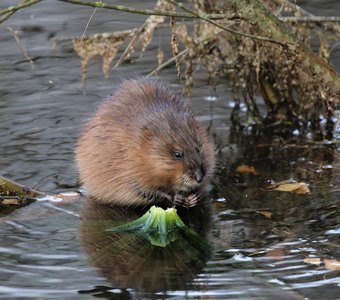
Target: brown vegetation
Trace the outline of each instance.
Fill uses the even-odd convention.
[[[247,125],[278,125],[278,128],[299,129],[302,134],[310,131],[331,139],[334,122],[334,108],[340,98],[340,77],[329,64],[330,48],[340,36],[339,17],[316,17],[286,0],[235,0],[223,1],[191,0],[185,4],[172,0],[158,0],[153,10],[139,10],[134,8],[102,2],[91,2],[79,0],[58,0],[64,2],[93,7],[149,15],[142,27],[111,33],[101,33],[91,36],[74,39],[74,48],[82,60],[82,77],[85,84],[88,60],[94,56],[103,56],[103,71],[106,78],[109,74],[111,62],[116,58],[119,48],[125,45],[125,49],[115,65],[114,69],[132,57],[141,57],[152,39],[154,31],[161,27],[170,26],[169,42],[173,49],[173,54],[163,63],[164,51],[160,48],[157,56],[159,67],[149,74],[154,74],[171,63],[175,63],[178,75],[185,81],[186,91],[190,95],[193,89],[195,75],[198,70],[206,70],[210,85],[225,82],[231,84],[235,106],[232,118],[235,128],[239,131]],[[20,4],[0,11],[0,22],[18,9],[40,1],[22,0]],[[247,115],[240,119],[239,108],[243,101],[247,108]],[[265,109],[261,111],[259,105],[263,101]],[[321,120],[327,125],[320,126]],[[317,38],[319,46],[314,46]]]
[[[236,105],[232,118],[236,128],[241,129],[246,124],[275,124],[288,128],[298,128],[305,132],[309,130],[318,133],[330,134],[333,127],[332,118],[334,105],[339,99],[340,82],[339,75],[328,65],[329,46],[340,34],[340,26],[332,21],[313,21],[312,16],[296,6],[287,2],[281,6],[281,1],[271,1],[263,0],[269,11],[258,1],[251,1],[251,5],[245,1],[210,1],[192,0],[190,9],[175,1],[159,0],[154,11],[176,12],[178,8],[196,17],[194,21],[188,22],[183,19],[171,17],[172,36],[171,40],[174,56],[169,62],[176,62],[179,76],[185,78],[186,90],[190,96],[192,92],[195,74],[198,69],[204,69],[208,74],[209,81],[212,85],[225,80],[231,84]],[[154,30],[169,20],[163,16],[153,16],[148,18],[141,28],[130,30],[133,36],[116,66],[133,55],[140,43],[142,54],[152,39]],[[311,35],[317,33],[319,41],[319,55],[313,53],[310,47]],[[241,122],[235,120],[240,120],[238,108],[243,100],[247,107],[247,117]],[[262,94],[266,109],[266,113],[260,112],[257,94]],[[227,12],[224,19],[212,20],[207,16],[217,16]],[[273,15],[290,16],[285,24]],[[328,128],[320,128],[320,117],[326,119]],[[310,21],[301,22],[300,16],[311,17]],[[80,40],[75,40],[75,50],[79,52],[76,47]],[[90,39],[94,40],[90,37],[86,37],[85,43]],[[117,38],[117,43],[121,44],[121,40]],[[94,42],[93,47],[98,48]]]

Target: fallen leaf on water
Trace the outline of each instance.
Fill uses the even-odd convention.
[[[335,270],[339,271],[340,269],[340,261],[336,260],[329,259],[325,259],[324,261],[326,269],[331,270]]]
[[[310,192],[310,188],[309,190],[308,184],[304,183],[301,183],[300,187],[294,191],[297,194],[309,194]]]
[[[303,262],[307,264],[318,265],[318,267],[321,263],[321,259],[316,257],[308,257],[304,259]]]
[[[253,166],[245,165],[241,165],[236,168],[236,172],[241,173],[246,173],[257,174],[257,173],[254,167]]]
[[[272,217],[272,212],[266,211],[257,211],[257,213],[262,215],[266,218],[271,219]]]
[[[285,253],[283,248],[273,248],[275,249],[271,249],[267,251],[266,256],[267,257],[271,259],[277,260],[280,261],[278,260],[283,260],[285,257]]]
[[[283,181],[278,183],[277,183],[266,188],[265,189],[265,190],[269,190],[271,191],[276,190],[274,191],[290,192],[298,194],[306,194],[310,193],[309,187],[307,186],[309,185],[303,182],[287,181]]]

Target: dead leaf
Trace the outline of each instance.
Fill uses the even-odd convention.
[[[97,56],[101,56],[103,60],[102,67],[103,73],[106,79],[108,77],[110,65],[112,61],[115,57],[121,44],[125,41],[127,37],[131,36],[133,34],[133,30],[124,31],[113,33],[108,33],[96,34],[92,36],[88,36],[83,38],[78,38],[73,40],[73,47],[76,52],[81,59],[82,73],[82,79],[84,86],[86,81],[87,67],[88,61],[93,57]]]
[[[340,269],[340,261],[336,260],[329,259],[325,259],[324,261],[326,269],[330,270],[334,270],[339,271]]]
[[[316,257],[308,257],[304,259],[303,262],[307,264],[318,265],[318,267],[321,263],[321,259]]]
[[[129,49],[127,49],[125,59],[132,55],[136,49],[137,43],[140,43],[142,47],[140,57],[141,57],[150,43],[153,37],[154,32],[159,25],[165,22],[166,18],[165,16],[157,15],[153,15],[149,17],[141,27],[136,36],[136,39],[129,45]],[[155,11],[173,11],[173,5],[165,0],[158,0],[154,8]]]
[[[310,192],[310,188],[309,190],[308,184],[304,183],[301,183],[301,186],[293,192],[295,192],[297,194],[309,194]]]
[[[287,181],[282,181],[266,188],[265,189],[265,190],[269,190],[274,191],[272,190],[286,192],[290,192],[298,194],[306,194],[310,193],[310,191],[308,186],[309,185],[303,182]]]
[[[272,212],[266,211],[257,211],[257,213],[262,215],[266,218],[271,219],[272,217]]]
[[[257,174],[257,173],[254,167],[253,166],[245,165],[241,165],[236,168],[236,172],[240,173],[244,173]]]
[[[327,41],[320,32],[316,35],[318,35],[319,42],[320,44],[319,51],[319,55],[324,61],[328,63],[329,61],[330,52],[329,45]]]
[[[158,48],[157,57],[158,63],[158,67],[162,64],[164,57],[164,52],[161,47]]]
[[[266,252],[266,257],[276,260],[283,260],[285,256],[285,253],[283,248],[273,248],[275,249],[271,249]]]
[[[185,46],[185,47],[189,48],[193,46],[193,40],[188,32],[188,30],[186,24],[177,24],[176,27],[176,33],[179,38],[183,43]]]

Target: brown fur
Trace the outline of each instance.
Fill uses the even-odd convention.
[[[143,205],[151,202],[147,199],[160,194],[166,195],[168,200],[180,193],[189,193],[195,190],[198,194],[206,187],[212,174],[215,162],[212,143],[208,139],[204,129],[196,120],[185,101],[174,94],[161,84],[154,80],[140,79],[142,80],[126,80],[117,91],[104,102],[84,129],[76,148],[76,159],[80,174],[81,181],[90,195],[102,203],[124,205]],[[198,182],[194,177],[200,169],[205,175],[202,182]],[[184,155],[182,159],[176,160],[173,155],[173,151],[183,151]]]

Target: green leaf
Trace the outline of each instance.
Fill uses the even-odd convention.
[[[152,206],[143,216],[133,221],[107,230],[107,231],[112,232],[132,232],[137,234],[146,238],[150,241],[152,245],[163,247],[176,240],[177,237],[180,230],[185,228],[185,225],[178,215],[176,208],[170,208],[165,210],[159,207]]]

